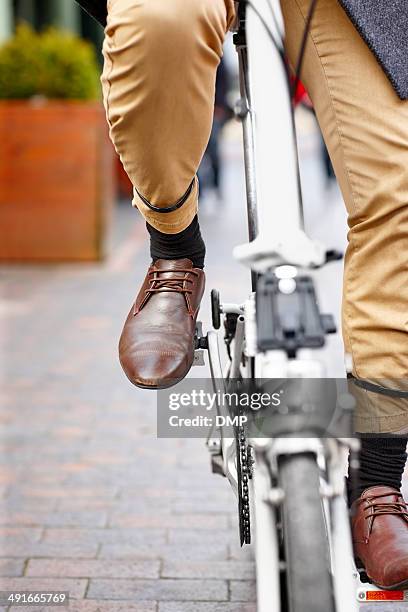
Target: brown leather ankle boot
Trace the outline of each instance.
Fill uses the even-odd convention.
[[[357,563],[364,568],[370,580],[382,589],[390,590],[399,589],[403,590],[408,588],[408,508],[401,493],[396,489],[386,486],[374,486],[365,490],[359,499],[354,502],[351,508],[353,544]]]
[[[150,266],[140,291],[125,323],[119,346],[119,354],[122,367],[130,381],[138,387],[157,389],[169,387],[183,379],[191,368],[194,357],[194,341],[196,321],[205,286],[205,274],[201,269],[193,268],[192,262],[188,259],[166,260],[160,259]]]

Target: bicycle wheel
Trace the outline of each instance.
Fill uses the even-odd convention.
[[[319,487],[319,471],[314,454],[304,454],[283,456],[279,464],[279,474],[280,486],[284,490],[285,496],[282,507],[282,524],[286,570],[286,592],[289,612],[335,612],[329,561],[328,542]]]

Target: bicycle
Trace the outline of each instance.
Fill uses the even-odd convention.
[[[234,42],[238,53],[241,95],[236,111],[243,127],[249,243],[235,248],[234,257],[251,269],[252,293],[242,305],[221,303],[217,290],[212,291],[212,317],[214,330],[204,336],[197,332],[197,348],[208,350],[214,390],[224,392],[238,388],[256,388],[260,381],[304,380],[324,379],[323,365],[304,352],[324,346],[326,334],[336,331],[333,317],[320,313],[312,278],[304,272],[319,267],[342,256],[309,239],[304,230],[290,84],[282,42],[284,29],[279,0],[241,0],[236,2],[237,18],[234,28]],[[208,441],[213,471],[227,477],[238,498],[241,545],[251,543],[251,521],[255,524],[258,612],[352,612],[357,610],[355,581],[353,577],[351,540],[348,512],[344,497],[344,463],[348,453],[358,452],[358,442],[352,438],[351,425],[344,435],[322,436],[308,421],[297,418],[305,407],[295,401],[285,405],[286,414],[271,419],[271,434],[252,438],[244,424],[250,411],[238,411],[238,416],[247,416],[232,430],[222,427],[212,431]],[[230,359],[227,371],[223,371],[217,333],[224,322],[224,338]],[[336,406],[341,418],[349,417],[353,407],[346,390]],[[306,39],[316,1],[312,0],[297,69],[295,87],[300,75]],[[219,403],[218,414],[227,418],[231,411]],[[269,78],[265,78],[265,57],[268,61]],[[294,428],[291,419],[295,412],[297,420]]]

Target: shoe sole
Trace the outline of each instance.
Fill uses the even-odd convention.
[[[408,590],[408,579],[400,583],[391,586],[387,586],[381,585],[373,581],[373,584],[379,588],[383,590],[392,591],[396,591],[394,590],[401,591]]]
[[[177,385],[180,382],[186,377],[188,373],[189,372],[184,376],[178,379],[173,379],[171,383],[154,386],[152,385],[144,385],[139,383],[132,380],[131,379],[132,384],[138,388],[145,390],[150,390],[154,391],[159,390],[164,390],[172,387]]]

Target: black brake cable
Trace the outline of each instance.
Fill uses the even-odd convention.
[[[312,20],[314,15],[317,3],[318,0],[311,0],[304,31],[298,59],[295,72],[295,78],[293,83],[292,94],[292,99],[294,98],[298,88],[301,77],[302,70],[308,36],[311,29]]]
[[[279,54],[280,57],[285,67],[285,71],[287,75],[287,81],[289,90],[291,94],[291,99],[293,99],[296,93],[301,77],[307,41],[316,7],[318,0],[311,0],[307,16],[300,49],[295,72],[295,78],[291,87],[289,72],[283,45],[283,40],[277,41],[274,34],[258,9],[251,0],[244,0],[244,3],[248,5],[254,12],[260,21]],[[272,6],[270,0],[268,0],[268,5],[278,33],[280,34],[279,24]]]

